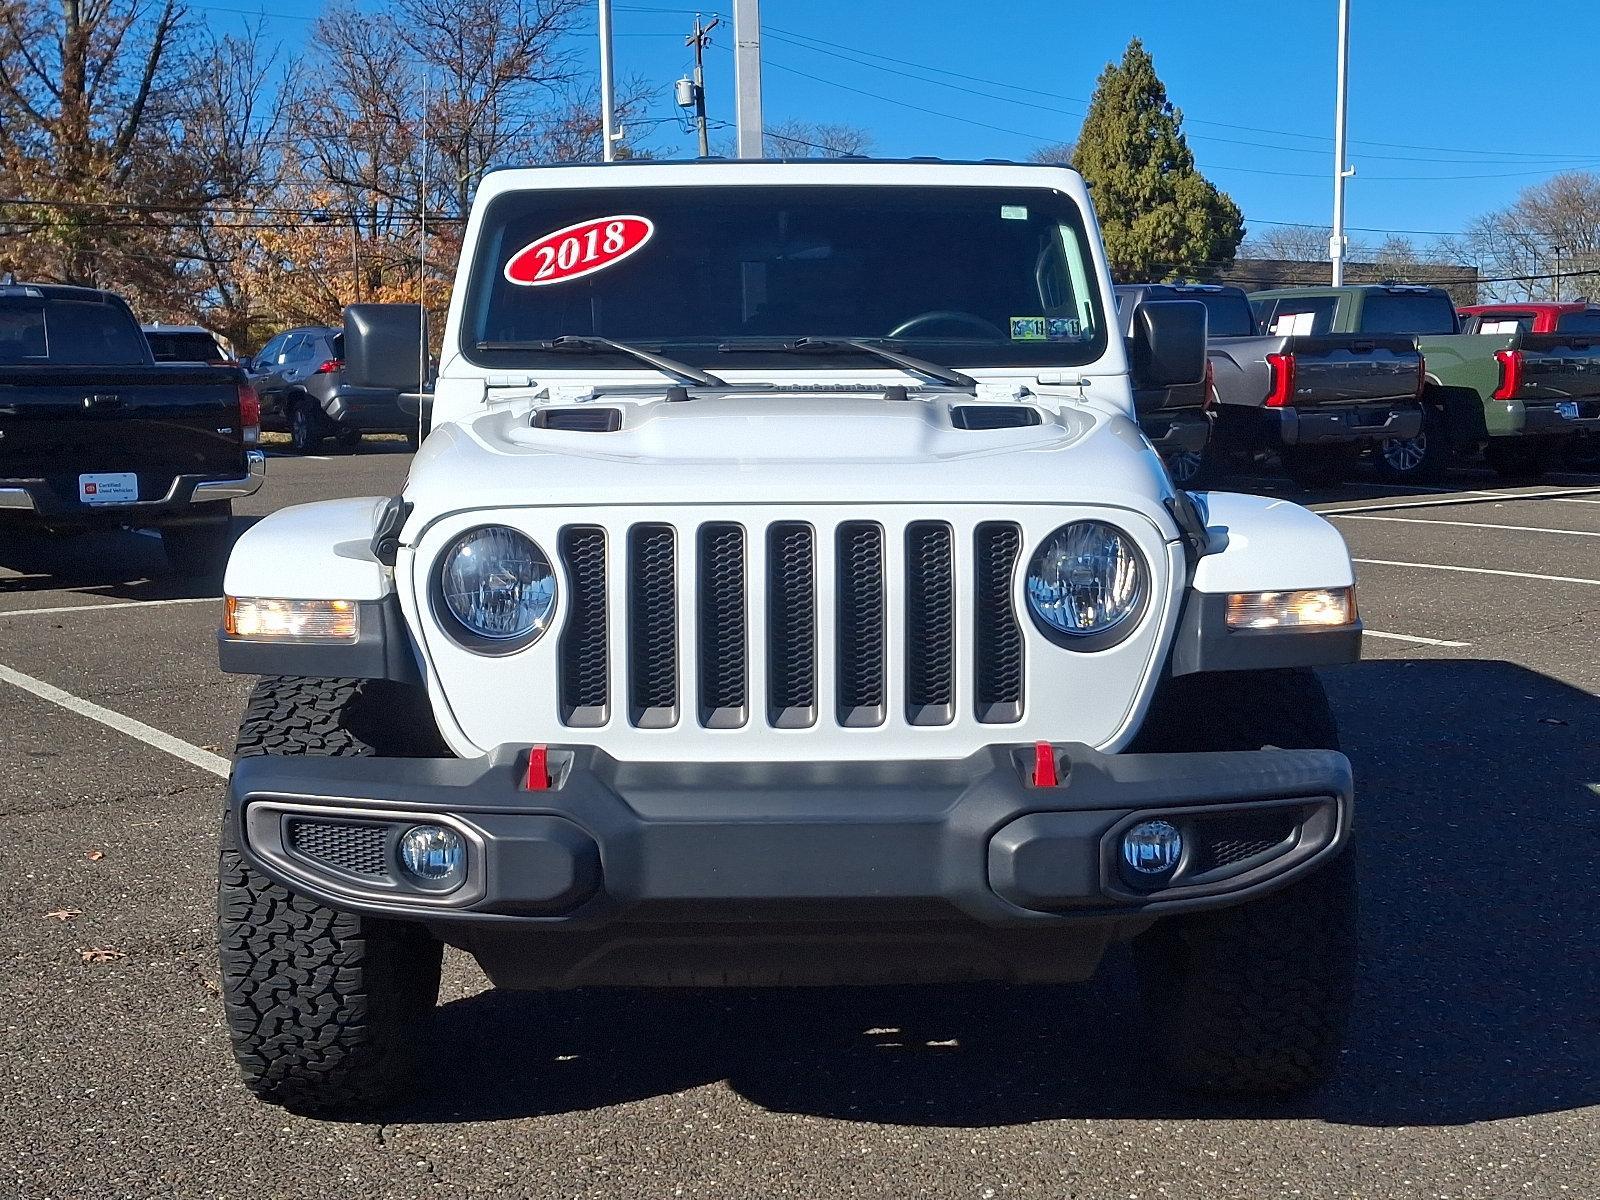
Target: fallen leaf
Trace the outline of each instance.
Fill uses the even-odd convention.
[[[64,909],[53,910],[43,914],[47,917],[63,922],[69,921],[77,916],[82,915],[82,911],[74,908],[62,908]]]
[[[105,856],[105,852],[99,849],[95,849],[87,852],[86,857],[89,861],[101,861]]]
[[[1567,726],[1568,722],[1562,719],[1550,717],[1540,717],[1539,723],[1555,726]]]
[[[81,960],[85,962],[106,962],[128,958],[125,953],[110,947],[97,947],[79,950]]]

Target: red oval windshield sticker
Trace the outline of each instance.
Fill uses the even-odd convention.
[[[549,233],[516,252],[506,264],[504,276],[513,285],[544,286],[570,281],[614,265],[643,247],[654,234],[654,224],[649,218],[636,215],[615,215],[583,221]]]

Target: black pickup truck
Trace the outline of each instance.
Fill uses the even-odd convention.
[[[1238,287],[1195,284],[1136,284],[1117,288],[1136,304],[1187,299],[1203,302],[1208,312],[1208,358],[1213,391],[1210,408],[1217,424],[1202,459],[1188,465],[1186,483],[1201,482],[1218,459],[1274,452],[1289,475],[1306,487],[1324,486],[1340,479],[1356,457],[1387,439],[1415,437],[1424,422],[1420,396],[1425,365],[1412,336],[1331,333],[1290,315],[1261,322],[1249,296]]]
[[[0,285],[0,529],[24,526],[59,534],[113,526],[159,529],[172,566],[186,575],[220,571],[231,545],[231,500],[256,492],[264,478],[264,458],[254,447],[259,429],[259,403],[238,367],[156,362],[138,322],[123,299],[100,290],[55,285]]]

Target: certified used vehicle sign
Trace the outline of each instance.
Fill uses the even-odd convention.
[[[108,473],[88,473],[79,475],[79,500],[88,505],[137,502],[138,497],[137,475],[133,472],[112,472]]]
[[[642,248],[653,236],[655,224],[647,217],[623,214],[594,218],[550,232],[515,253],[506,264],[504,275],[510,283],[527,286],[546,286],[567,282],[613,266]]]

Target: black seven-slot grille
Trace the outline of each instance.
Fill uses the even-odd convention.
[[[626,614],[608,612],[607,533],[595,526],[568,526],[557,541],[571,599],[559,651],[561,720],[571,727],[597,727],[609,721],[612,703],[608,640],[615,621],[625,630],[627,718],[637,728],[668,728],[680,720],[680,658],[688,662],[698,695],[692,719],[707,728],[738,728],[757,716],[772,728],[810,728],[826,704],[842,727],[873,727],[888,720],[888,662],[891,643],[903,645],[905,723],[942,726],[956,719],[958,674],[970,665],[976,719],[989,724],[1021,721],[1024,701],[1023,637],[1011,593],[1022,542],[1020,526],[1007,522],[982,523],[962,556],[969,564],[971,630],[958,629],[958,548],[950,525],[937,521],[911,522],[903,530],[904,601],[890,612],[885,528],[872,521],[847,521],[822,532],[807,522],[780,521],[753,532],[734,522],[707,523],[692,532],[694,601],[687,611],[696,643],[687,657],[680,654],[680,531],[667,524],[638,524],[625,533]],[[749,538],[758,537],[765,554],[764,611],[752,608]],[[765,658],[765,695],[753,695],[750,655],[761,650]],[[819,658],[832,655],[834,695],[819,695]],[[819,645],[820,604],[833,609],[831,644]],[[832,597],[819,596],[819,579],[832,578]],[[823,553],[831,555],[831,571],[820,570]]]

